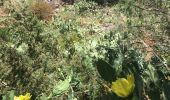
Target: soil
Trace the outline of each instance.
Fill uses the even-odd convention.
[[[0,6],[0,18],[7,16],[7,15],[4,11],[3,7]],[[5,27],[1,22],[0,24],[0,28],[1,28]]]
[[[3,7],[0,6],[0,17],[4,17],[8,15],[4,12],[4,11]]]

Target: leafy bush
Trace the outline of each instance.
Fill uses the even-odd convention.
[[[129,50],[122,51],[122,49],[118,47],[119,48],[118,51],[107,47],[106,49],[108,50],[108,57],[106,61],[101,59],[97,60],[96,64],[99,73],[104,80],[109,82],[110,83],[114,81],[118,77],[123,77],[127,75],[128,74],[133,73],[135,77],[135,90],[132,97],[131,95],[129,98],[129,100],[130,100],[133,98],[143,99],[147,96],[153,100],[157,99],[159,100],[163,98],[168,98],[167,91],[164,90],[164,87],[169,86],[165,83],[167,83],[167,80],[165,79],[170,73],[166,71],[167,72],[164,72],[162,71],[167,69],[163,66],[158,67],[160,68],[155,68],[156,65],[154,65],[155,62],[152,62],[154,64],[147,63],[144,60],[141,54],[138,53],[133,50]],[[112,99],[120,100],[117,97],[112,95]],[[159,94],[155,97],[155,93]],[[163,97],[161,96],[162,92],[164,96]],[[166,76],[161,76],[164,74]],[[142,94],[142,93],[146,93],[147,94]],[[121,51],[121,52],[119,51],[120,49]]]
[[[168,5],[167,1],[161,2],[159,1],[154,3],[160,6],[152,5],[151,10],[148,11],[144,8],[151,8],[144,4],[151,3],[149,4],[153,4],[153,2],[149,1],[138,2],[137,0],[133,0],[129,2],[123,1],[118,5],[122,8],[121,9],[128,18],[127,23],[128,31],[127,29],[128,36],[127,34],[127,39],[124,40],[120,39],[120,42],[116,43],[119,45],[115,48],[111,48],[108,46],[105,47],[108,52],[108,56],[103,60],[104,59],[99,59],[96,64],[99,73],[104,80],[109,82],[110,83],[114,81],[118,77],[125,77],[127,74],[132,73],[135,75],[135,80],[136,80],[135,84],[136,88],[133,94],[126,99],[130,99],[128,100],[135,99],[142,100],[146,98],[153,100],[165,100],[169,98],[170,97],[166,94],[168,93],[164,87],[169,87],[168,82],[169,80],[165,77],[169,77],[169,71],[168,73],[169,68],[167,64],[168,63],[164,63],[165,59],[163,59],[161,55],[166,55],[168,56],[166,52],[162,51],[163,50],[168,50],[165,48],[170,48],[165,46],[163,46],[161,51],[155,51],[158,48],[155,48],[152,44],[147,41],[148,40],[155,39],[156,43],[154,44],[159,44],[160,41],[157,41],[161,34],[163,35],[165,40],[167,41],[165,37],[168,37],[166,33],[162,32],[165,31],[164,25],[166,23],[161,20],[164,24],[162,24],[154,22],[160,20],[159,18],[165,18],[166,20],[165,14],[156,12],[159,11],[158,8],[163,10],[167,9]],[[150,61],[146,60],[146,56],[148,53],[146,48],[148,47],[142,48],[140,42],[142,41],[142,46],[144,44],[150,47],[151,51],[154,54],[150,57]],[[143,41],[140,37],[140,36],[145,35],[146,38],[146,33],[149,33],[153,35],[147,38],[148,39]],[[110,96],[109,94],[111,100],[113,99],[120,100],[122,99],[112,94]],[[150,16],[155,16],[155,14],[161,16],[156,18]],[[139,46],[134,46],[135,43],[139,44],[137,45]],[[155,37],[155,36],[159,34],[159,37]],[[138,38],[137,43],[135,38]],[[126,43],[122,42],[124,41],[128,42]],[[165,44],[170,42],[164,42]],[[153,95],[157,93],[157,96]],[[156,46],[160,49],[161,47]],[[161,53],[161,54],[156,53],[158,52]],[[143,48],[145,51],[145,53],[144,53]],[[153,9],[158,9],[155,11],[156,10],[154,10]],[[153,23],[155,24],[150,24]]]

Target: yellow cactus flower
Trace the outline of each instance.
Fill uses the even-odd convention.
[[[24,95],[20,95],[19,97],[14,96],[14,100],[30,100],[31,96],[30,93],[26,93],[25,97]]]
[[[124,98],[128,97],[133,91],[135,86],[134,81],[134,76],[132,75],[127,75],[127,79],[123,78],[119,78],[114,82],[112,82],[112,87],[111,87],[113,92],[118,96]]]

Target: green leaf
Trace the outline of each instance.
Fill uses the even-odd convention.
[[[71,77],[72,76],[68,76],[64,81],[59,81],[54,88],[53,91],[52,95],[54,96],[58,96],[62,94],[68,90],[70,85]]]
[[[40,100],[49,100],[49,99],[45,94],[42,94],[41,98],[40,96]]]
[[[164,89],[165,95],[167,99],[168,100],[170,100],[170,94],[169,96],[170,92],[170,81],[166,81],[164,85]]]
[[[118,75],[122,72],[122,68],[123,56],[120,54],[119,54],[117,59],[114,60],[114,63],[113,68],[115,68],[116,72],[117,76]]]
[[[2,100],[13,100],[15,95],[15,91],[13,90],[12,90],[7,93],[7,94],[2,96]]]
[[[150,64],[148,64],[148,71],[147,72],[152,82],[156,83],[158,79],[157,78],[157,74],[155,68]]]
[[[96,62],[97,68],[97,69],[102,78],[106,81],[112,82],[115,74],[113,73],[115,72],[111,65],[104,61],[100,59]]]

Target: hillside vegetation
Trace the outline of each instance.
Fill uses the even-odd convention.
[[[0,100],[170,100],[170,18],[170,0],[0,0]]]

